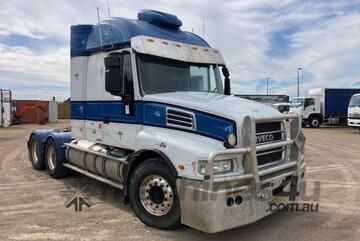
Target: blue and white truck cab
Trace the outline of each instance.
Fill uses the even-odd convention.
[[[360,129],[360,94],[354,94],[351,98],[348,107],[348,126],[358,128]]]
[[[147,225],[163,229],[173,229],[182,223],[205,232],[214,233],[254,222],[268,215],[269,202],[281,199],[280,194],[292,188],[299,192],[301,183],[305,178],[304,146],[305,140],[301,130],[301,116],[283,115],[270,106],[231,96],[229,72],[218,49],[211,48],[207,42],[198,36],[180,29],[181,21],[174,15],[151,10],[143,10],[138,15],[138,19],[111,18],[96,25],[76,25],[71,27],[71,131],[51,130],[33,130],[28,142],[29,157],[35,169],[40,170],[46,168],[51,177],[57,178],[64,177],[69,169],[123,190],[126,199],[139,219]],[[290,128],[286,128],[285,119],[290,119]],[[289,179],[296,180],[289,184]]]

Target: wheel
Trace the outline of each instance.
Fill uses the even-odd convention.
[[[321,124],[321,121],[319,117],[311,117],[309,123],[310,123],[310,127],[314,128],[318,128]]]
[[[302,128],[308,127],[307,126],[307,124],[303,122],[302,123]]]
[[[152,158],[143,162],[135,169],[130,178],[129,191],[130,204],[135,214],[144,224],[161,229],[176,229],[181,223],[180,202],[178,196],[175,183],[176,183],[176,176],[171,175],[171,172],[167,166],[158,158]]]
[[[30,139],[29,150],[29,158],[31,162],[34,169],[37,170],[44,170],[45,168],[45,164],[44,159],[41,153],[39,141],[34,134]]]
[[[63,177],[67,175],[67,168],[63,166],[66,160],[59,158],[58,154],[56,151],[56,145],[55,140],[51,139],[47,142],[45,150],[45,160],[46,168],[50,176],[54,178],[59,178]]]

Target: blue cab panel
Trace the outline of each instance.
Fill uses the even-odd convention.
[[[71,57],[82,56],[87,56],[95,52],[101,51],[100,36],[100,29],[103,43],[103,49],[110,49],[114,45],[115,48],[119,48],[129,46],[131,38],[137,36],[142,35],[160,38],[207,47],[210,47],[208,43],[203,39],[195,34],[181,30],[182,22],[174,15],[153,10],[141,10],[138,14],[138,19],[133,20],[120,17],[116,17],[102,21],[99,28],[99,24],[91,25],[77,25],[71,26]]]
[[[182,131],[186,131],[205,136],[218,140],[224,141],[230,133],[236,133],[236,124],[233,120],[192,109],[161,103],[154,102],[136,101],[134,108],[134,115],[130,116],[125,115],[124,110],[124,103],[120,101],[71,101],[71,119],[85,120],[104,121],[118,123],[126,123],[139,124],[151,126],[155,126],[165,128],[176,129]],[[166,107],[173,107],[194,113],[196,121],[196,130],[189,130],[170,126],[166,124]]]

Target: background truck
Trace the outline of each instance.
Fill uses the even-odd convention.
[[[360,93],[358,94],[354,94],[351,98],[348,108],[348,126],[359,128],[360,131]]]
[[[276,103],[271,105],[275,108],[280,112],[284,114],[288,114],[288,113],[290,109],[290,105],[291,107],[290,103],[285,102],[283,103]]]
[[[293,98],[291,102],[291,107],[289,112],[293,114],[301,115],[303,119],[303,124],[304,126],[308,125],[315,128],[320,126],[322,123],[329,124],[337,124],[346,123],[347,117],[348,106],[351,98],[355,93],[360,93],[360,89],[353,88],[349,89],[333,88],[320,88],[316,89],[309,89],[309,95],[305,97],[301,97]]]
[[[36,130],[32,132],[28,141],[29,156],[35,170],[46,169],[52,178],[64,177],[70,169],[123,190],[125,198],[139,219],[147,225],[165,229],[175,228],[182,223],[200,230],[213,233],[251,223],[270,214],[269,203],[275,200],[290,199],[280,195],[284,192],[298,194],[305,177],[304,143],[305,139],[301,131],[301,121],[299,116],[284,116],[272,107],[230,95],[230,83],[229,74],[219,50],[210,47],[208,43],[197,35],[180,30],[181,21],[174,15],[151,10],[142,10],[136,20],[113,18],[96,25],[76,25],[71,27],[71,131],[49,130]],[[285,118],[291,118],[290,131],[286,131]]]

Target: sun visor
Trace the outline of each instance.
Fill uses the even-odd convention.
[[[157,38],[145,36],[136,36],[131,39],[131,46],[136,52],[146,54],[167,58],[178,60],[186,62],[199,63],[216,64],[223,65],[225,64],[220,52],[218,49],[194,45]]]

